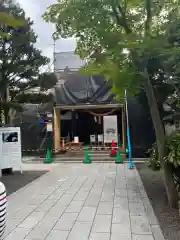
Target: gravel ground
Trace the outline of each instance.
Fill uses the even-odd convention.
[[[3,182],[7,190],[7,194],[9,195],[16,191],[25,186],[29,183],[33,181],[41,176],[47,172],[48,171],[23,171],[22,175],[20,172],[16,171],[11,174],[3,174],[3,175],[0,180],[1,181]]]
[[[145,188],[152,205],[154,209],[156,215],[158,219],[163,232],[164,236],[166,240],[180,240],[180,217],[178,213],[178,210],[172,209],[171,210],[168,206],[167,198],[165,194],[164,184],[163,183],[162,172],[154,172],[150,169],[148,168],[147,164],[143,163],[138,163],[137,165],[136,163],[137,170],[138,170]]]

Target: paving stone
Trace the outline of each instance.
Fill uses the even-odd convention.
[[[94,187],[93,187],[90,192],[90,194],[101,195],[103,189],[102,188]]]
[[[114,202],[100,202],[97,210],[97,214],[101,214],[108,215],[108,214],[112,215],[113,203]]]
[[[89,195],[86,200],[84,204],[84,206],[90,206],[88,207],[93,206],[97,206],[99,203],[100,199],[100,195]]]
[[[115,208],[119,208],[123,211],[128,211],[129,213],[129,209],[128,200],[126,197],[115,197],[114,200],[114,206]]]
[[[58,189],[52,193],[47,199],[48,200],[57,200],[61,198],[64,193],[64,191]]]
[[[151,235],[134,235],[134,233],[132,236],[132,240],[154,240],[153,236]]]
[[[44,240],[46,238],[50,231],[53,227],[57,221],[57,220],[53,218],[49,218],[45,216],[46,217],[41,220],[43,221],[40,221],[32,231],[27,235],[26,239],[29,240],[36,240],[36,239],[40,240]]]
[[[148,196],[144,188],[144,186],[140,186],[142,187],[139,187],[140,192],[143,199],[148,199]]]
[[[83,201],[72,201],[68,207],[67,208],[65,212],[71,212],[69,213],[73,212],[71,213],[75,212],[73,213],[79,213],[84,203]]]
[[[12,218],[13,219],[8,218],[6,223],[6,227],[4,236],[7,236],[11,231],[12,233],[13,229],[17,227],[22,221],[22,219]]]
[[[39,207],[35,209],[35,211],[46,212],[50,210],[53,206],[55,203],[53,200],[47,200],[43,202]]]
[[[85,201],[88,195],[88,192],[84,192],[82,193],[78,193],[73,200],[76,201]]]
[[[159,225],[151,225],[151,229],[154,237],[154,240],[164,240],[164,237],[162,233],[161,229]]]
[[[128,210],[127,212],[122,211],[122,209],[120,208],[114,208],[113,210],[113,214],[112,223],[119,223],[121,224],[125,223],[126,224],[130,224],[130,219]]]
[[[44,216],[47,213],[43,212],[34,212],[30,214],[18,227],[27,229],[31,229],[35,227],[38,223]]]
[[[67,239],[70,240],[88,240],[88,239],[90,232],[92,224],[93,223],[85,222],[76,222],[73,227]]]
[[[58,202],[54,205],[53,206],[50,210],[51,211],[62,212],[63,211],[64,212],[68,206],[69,205],[59,202]]]
[[[125,223],[112,224],[111,231],[111,240],[116,240],[120,239],[125,240],[131,240],[131,235],[130,222],[123,222]]]
[[[110,233],[93,233],[90,235],[90,239],[88,240],[110,240]]]
[[[24,239],[28,234],[31,230],[32,229],[20,228],[19,227],[15,229],[4,239],[7,240],[24,240]]]
[[[117,234],[121,235],[131,233],[130,224],[131,223],[125,223],[119,224],[119,223],[117,224],[112,224],[111,229],[111,234],[114,235],[119,235]]]
[[[138,202],[142,200],[141,194],[140,194],[139,190],[137,191],[128,189],[128,199],[129,201],[133,201],[136,202],[134,201]]]
[[[139,235],[142,234],[152,234],[148,219],[147,218],[146,216],[130,216],[130,217],[132,232],[133,233],[138,235],[139,233]]]
[[[56,230],[52,230],[48,236],[47,236],[46,240],[66,240],[69,234],[69,231],[64,231]]]
[[[68,206],[74,197],[74,195],[69,195],[65,194],[57,201],[56,205],[53,206],[55,207],[57,205],[61,205]]]
[[[111,217],[112,219],[111,215],[96,215],[95,218],[92,229],[92,232],[97,232],[102,233],[100,232],[105,233],[109,233],[110,231],[111,221]]]
[[[31,205],[39,205],[46,200],[48,196],[46,195],[38,195],[36,196],[35,196],[29,199],[28,204]]]
[[[138,202],[129,202],[130,215],[146,215],[146,213],[144,205],[142,201]]]
[[[145,208],[146,213],[149,220],[150,224],[154,225],[158,225],[158,221],[156,216],[155,215],[153,208],[149,200],[150,199],[143,199],[143,201]]]
[[[71,230],[71,229],[73,226],[78,215],[77,213],[64,213],[54,227],[54,229],[67,231]]]
[[[50,211],[45,215],[48,216],[50,218],[56,218],[58,220],[62,215],[66,209],[66,206],[62,206],[58,208],[56,207],[55,209],[54,207],[50,209]]]
[[[116,188],[121,189],[126,189],[126,183],[124,182],[125,183],[120,183],[116,184]]]
[[[127,197],[127,190],[126,189],[122,189],[116,188],[115,191],[115,197]]]
[[[128,182],[128,177],[127,180],[127,185],[126,183],[127,189],[138,190],[139,190],[139,186],[136,180],[137,179],[133,177],[131,180],[130,178],[131,182]]]
[[[94,207],[83,207],[77,219],[77,221],[82,222],[93,222],[96,211],[96,208]]]
[[[8,218],[18,218],[16,219],[20,218],[23,219],[27,217],[29,214],[33,212],[33,210],[38,206],[34,205],[25,205],[27,206],[22,206],[24,207],[20,208],[14,212],[13,213],[9,213],[8,216]]]
[[[115,191],[114,186],[108,186],[110,187],[105,187],[103,188],[103,192],[102,193],[106,195],[110,195],[114,196],[115,195]]]
[[[120,239],[125,240],[132,240],[131,235],[130,233],[119,233],[117,234],[112,234],[110,240],[122,240]]]
[[[102,192],[101,198],[100,201],[109,202],[113,202],[114,198],[114,194],[113,193],[109,194],[105,192]]]

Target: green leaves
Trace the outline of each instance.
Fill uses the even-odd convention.
[[[160,161],[158,159],[158,152],[157,145],[155,142],[152,146],[152,148],[147,151],[149,152],[147,152],[149,156],[148,163],[148,167],[152,169],[154,171],[159,171],[161,167],[160,165]]]
[[[45,91],[53,86],[56,82],[56,78],[49,73],[49,74],[40,75],[40,71],[42,67],[49,63],[50,60],[46,57],[42,55],[41,51],[37,49],[34,45],[36,43],[37,37],[32,27],[33,23],[30,19],[25,17],[25,12],[20,8],[18,4],[14,4],[10,1],[7,1],[6,5],[0,15],[1,32],[2,32],[0,44],[0,60],[1,58],[0,67],[0,96],[1,108],[5,108],[7,109],[12,108],[21,111],[21,105],[18,104],[22,99],[25,103],[25,99],[34,101],[32,96],[34,93],[31,94],[31,98],[29,98],[29,95],[24,97],[23,92],[27,93],[27,91],[31,90],[37,87],[42,88],[43,92],[38,93],[38,94],[42,93],[45,99],[49,101],[53,97],[47,97]],[[41,99],[36,93],[35,99]],[[7,88],[9,91],[9,95],[7,100]]]
[[[18,19],[12,16],[11,16],[5,12],[1,12],[0,10],[0,26],[12,27],[16,28],[14,27],[22,27],[25,23],[25,21]],[[9,33],[7,32],[2,31],[3,28],[1,28],[0,35],[0,40],[6,38],[10,37],[9,36]]]
[[[11,27],[20,27],[24,25],[25,24],[25,20],[24,22],[21,18],[21,20],[9,15],[8,14],[4,12],[0,12],[0,23],[1,25],[5,25]]]
[[[142,76],[148,67],[149,59],[155,58],[165,63],[165,60],[172,63],[172,71],[176,67],[175,62],[180,62],[177,58],[179,52],[176,46],[169,48],[165,34],[173,18],[173,11],[175,11],[174,20],[178,18],[177,9],[180,1],[176,0],[169,2],[162,0],[131,0],[127,1],[97,0],[62,0],[55,4],[51,5],[43,16],[46,21],[55,24],[56,30],[54,34],[55,38],[60,38],[75,37],[77,40],[77,45],[76,52],[81,58],[85,58],[89,60],[89,66],[83,69],[83,73],[90,74],[98,74],[102,75],[107,79],[113,81],[113,90],[117,95],[121,95],[126,86],[132,94],[137,93],[142,86]],[[151,77],[155,77],[158,74],[156,69]],[[162,64],[163,70],[169,65]]]
[[[39,75],[38,80],[38,85],[42,91],[46,91],[53,88],[56,84],[57,82],[57,78],[55,74],[53,73],[43,73]]]
[[[166,137],[166,144],[165,149],[166,147],[166,152],[164,158],[164,160],[170,163],[176,168],[180,167],[180,134],[176,133],[173,133],[169,136]],[[155,143],[150,150],[148,150],[149,155],[150,153],[149,163],[149,167],[153,170],[160,170],[160,163],[158,159],[158,151],[156,143]]]
[[[180,165],[180,134],[176,133],[172,134],[168,139],[167,137],[167,142],[166,147],[167,145],[167,150],[166,161],[168,161],[173,164],[175,168],[179,167]]]

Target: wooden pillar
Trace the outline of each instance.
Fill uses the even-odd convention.
[[[125,128],[125,116],[124,107],[122,107],[122,151],[125,152],[126,148],[126,136],[125,131],[126,133]]]
[[[72,141],[74,141],[74,137],[76,136],[76,113],[73,109],[72,114]]]
[[[58,108],[54,108],[54,146],[55,152],[58,152],[59,151],[61,146],[60,143],[61,130],[60,125],[61,125],[60,118],[60,109]]]

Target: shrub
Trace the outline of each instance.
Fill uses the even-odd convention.
[[[161,167],[160,165],[160,161],[158,159],[158,154],[157,145],[155,142],[152,146],[152,148],[148,150],[148,156],[149,154],[148,163],[148,167],[152,169],[154,171],[159,171]]]
[[[180,167],[180,134],[178,133],[174,134],[173,134],[168,137],[166,141],[166,150],[165,161],[167,161],[172,164],[176,168]]]
[[[174,133],[169,136],[166,137],[165,149],[165,153],[164,160],[169,162],[170,163],[176,168],[180,167],[180,134],[178,133]],[[151,149],[148,150],[149,157],[148,161],[148,165],[153,171],[157,171],[160,170],[161,166],[160,167],[160,162],[158,159],[158,152],[156,143],[154,143]]]

